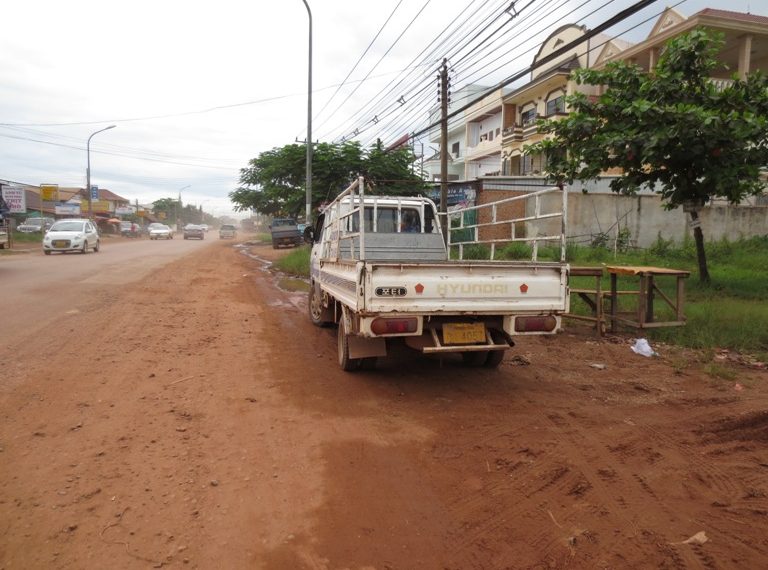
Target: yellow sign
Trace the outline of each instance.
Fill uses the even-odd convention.
[[[105,200],[98,200],[93,202],[93,212],[104,213],[109,211],[109,202]],[[85,213],[89,211],[89,200],[81,200],[80,207],[81,205],[81,213]]]
[[[165,212],[160,211],[160,212],[157,213],[157,217],[160,219],[165,220],[167,216]]]
[[[40,187],[41,196],[41,200],[46,201],[52,201],[56,200],[58,192],[58,184],[41,184]]]

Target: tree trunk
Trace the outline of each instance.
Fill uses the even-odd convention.
[[[703,283],[709,284],[711,280],[709,275],[706,257],[704,239],[697,211],[691,211],[690,213],[693,231],[696,247],[700,282]]]

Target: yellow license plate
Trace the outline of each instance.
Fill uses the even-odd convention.
[[[64,240],[54,240],[51,244],[55,247],[66,247],[68,246],[68,242]]]
[[[486,335],[484,323],[448,323],[443,325],[443,340],[444,344],[460,344],[481,343],[486,341]]]

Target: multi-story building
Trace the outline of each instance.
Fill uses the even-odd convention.
[[[468,111],[464,111],[448,121],[448,180],[460,180],[465,178],[465,161],[467,148],[466,115]],[[489,88],[481,85],[471,84],[463,87],[453,94],[448,105],[448,112],[458,109]],[[424,161],[424,169],[427,179],[435,181],[440,180],[440,154],[438,152]],[[439,148],[440,142],[440,128],[435,128],[429,132],[429,142]],[[436,107],[430,111],[430,124],[437,123],[440,118],[440,108]]]

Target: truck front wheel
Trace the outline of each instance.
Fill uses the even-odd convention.
[[[345,371],[354,371],[359,369],[361,363],[361,359],[354,359],[349,357],[349,347],[348,336],[343,317],[338,324],[338,359],[340,367]]]
[[[319,287],[313,283],[310,286],[308,302],[308,310],[311,322],[316,326],[321,327],[329,325],[332,318],[332,314],[330,309],[323,307],[322,302],[322,295],[319,291]]]

